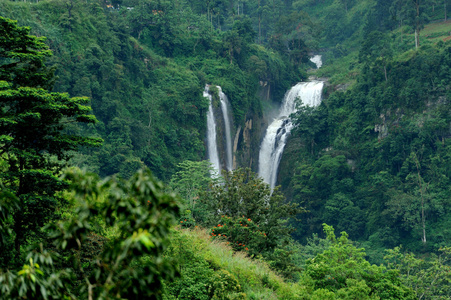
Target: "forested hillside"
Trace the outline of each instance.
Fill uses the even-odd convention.
[[[168,179],[175,170],[176,164],[186,160],[206,159],[204,140],[208,102],[202,95],[205,84],[219,84],[230,98],[237,127],[255,115],[257,119],[262,114],[261,105],[256,95],[260,80],[271,87],[272,96],[279,99],[290,85],[302,79],[298,64],[291,64],[289,58],[254,44],[257,34],[247,16],[228,18],[225,26],[211,23],[200,13],[206,13],[205,8],[196,3],[181,1],[143,1],[117,2],[47,1],[36,3],[21,3],[1,1],[0,15],[19,20],[19,24],[31,26],[33,33],[47,38],[54,55],[49,63],[57,67],[54,90],[76,96],[87,96],[91,98],[93,111],[99,121],[95,128],[85,128],[105,139],[105,143],[101,150],[74,157],[74,164],[87,167],[103,176],[119,173],[127,177],[145,164],[160,178]],[[305,52],[299,59],[309,60]],[[231,30],[220,31],[223,26]]]
[[[451,298],[451,44],[450,0],[37,0],[33,2],[0,0],[0,299],[432,299]],[[273,119],[290,126],[278,128],[276,139],[287,139],[276,160],[275,188],[259,178],[259,150]],[[306,106],[299,95],[291,117],[278,111],[291,86],[312,81],[318,83],[318,106]],[[321,68],[309,59],[321,54]],[[212,161],[211,144],[215,146],[217,165]],[[231,112],[229,121],[224,112],[228,104]]]
[[[451,115],[449,102],[451,75],[450,71],[451,61],[449,40],[451,23],[444,21],[445,11],[434,6],[432,2],[425,2],[420,5],[421,22],[418,26],[419,38],[419,48],[415,43],[416,24],[408,17],[415,13],[413,3],[402,6],[402,2],[380,1],[373,7],[365,21],[351,24],[361,24],[361,28],[348,28],[345,22],[341,31],[343,42],[332,48],[331,59],[339,65],[318,70],[317,76],[331,76],[332,88],[337,91],[328,91],[329,95],[317,109],[301,108],[295,116],[298,126],[292,137],[292,147],[287,149],[283,164],[284,169],[279,177],[287,197],[309,210],[303,221],[294,225],[299,229],[296,234],[301,241],[320,229],[323,222],[333,225],[340,231],[344,230],[354,239],[360,239],[370,249],[377,249],[370,257],[379,262],[383,255],[380,249],[394,247],[402,244],[406,249],[427,253],[449,244],[450,212],[447,208],[451,198],[449,177],[450,129]],[[360,16],[363,3],[348,6],[348,15]],[[319,12],[318,8],[306,3],[305,8],[314,14]],[[329,43],[335,36],[325,36]],[[346,50],[339,53],[337,46]]]

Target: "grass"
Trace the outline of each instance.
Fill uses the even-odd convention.
[[[420,45],[427,44],[435,44],[440,41],[445,41],[451,39],[451,20],[447,20],[449,21],[443,22],[445,21],[427,24],[420,32]],[[414,48],[414,34],[413,29],[405,25],[402,29],[404,31],[402,36],[403,42],[400,46],[403,50],[406,47]],[[397,36],[398,43],[400,43],[401,31],[400,27],[392,32]]]
[[[440,40],[446,40],[451,39],[451,19],[446,22],[432,23],[425,26],[425,28],[419,33],[424,37],[425,37],[430,41],[435,43],[439,41]]]
[[[247,299],[288,299],[300,299],[301,287],[297,284],[286,283],[281,277],[271,270],[266,263],[257,259],[252,259],[243,252],[234,252],[231,247],[224,242],[217,240],[212,240],[205,229],[183,229],[178,231],[190,239],[196,247],[200,251],[207,261],[218,268],[226,270],[235,276],[242,287]]]
[[[336,59],[332,59],[325,64],[319,69],[315,70],[312,74],[318,77],[325,77],[329,78],[329,83],[333,85],[343,84],[344,83],[351,84],[355,83],[357,75],[359,74],[358,63],[358,51],[352,51],[347,55],[343,57]]]

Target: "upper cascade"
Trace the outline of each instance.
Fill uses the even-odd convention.
[[[322,90],[325,82],[316,81],[298,83],[294,86],[286,93],[277,118],[269,125],[260,148],[259,159],[259,175],[272,189],[276,186],[278,168],[288,136],[294,126],[289,117],[291,114],[296,112],[296,105],[297,99],[300,99],[303,105],[314,107],[318,106],[321,102]]]
[[[312,57],[311,56],[310,61],[311,61],[316,64],[317,69],[321,68],[322,64],[322,56],[320,55],[316,55]]]
[[[308,82],[302,82],[297,84],[290,89],[286,94],[282,103],[278,117],[289,117],[291,114],[296,112],[296,103],[298,98],[301,100],[302,104],[308,106],[315,107],[319,105],[321,101],[321,97],[322,89],[324,82],[315,80]]]

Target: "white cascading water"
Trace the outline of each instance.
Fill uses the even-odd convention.
[[[214,168],[214,174],[211,175],[216,178],[221,172],[221,166],[222,166],[217,144],[217,136],[215,115],[213,110],[213,106],[212,102],[213,98],[209,91],[209,87],[207,84],[202,95],[210,100],[209,110],[207,116],[207,135],[208,157],[212,164]],[[229,116],[229,111],[228,107],[229,105],[227,96],[222,92],[222,88],[219,86],[217,86],[221,107],[221,112],[223,116],[224,122],[225,142],[226,140],[225,147],[226,147],[225,151],[220,153],[225,153],[226,157],[224,158],[225,164],[226,169],[230,171],[233,169],[232,139],[231,136],[231,124]]]
[[[232,171],[233,167],[232,141],[231,134],[231,125],[229,117],[228,106],[229,105],[227,96],[222,92],[222,88],[218,85],[217,87],[219,91],[219,96],[221,104],[221,108],[224,120],[225,131],[226,139],[226,167],[228,171]]]
[[[207,117],[207,139],[208,153],[208,157],[213,166],[214,170],[213,177],[219,176],[221,170],[221,166],[219,158],[216,140],[216,124],[214,114],[213,112],[212,97],[209,93],[209,89],[207,85],[204,91],[203,96],[209,99],[210,103],[208,112]]]
[[[312,61],[316,66],[318,70],[322,65],[322,56],[320,55],[316,55],[312,57],[311,56],[310,61]]]
[[[287,92],[285,96],[278,116],[268,127],[260,148],[259,159],[259,175],[272,189],[276,186],[278,168],[288,136],[293,127],[293,125],[289,117],[291,114],[296,112],[296,99],[300,98],[303,105],[314,107],[318,106],[321,101],[322,89],[325,82],[319,81],[312,81],[310,82],[298,83]]]

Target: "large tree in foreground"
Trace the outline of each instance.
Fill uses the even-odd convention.
[[[51,54],[42,39],[29,34],[30,28],[17,26],[16,21],[0,17],[0,157],[6,161],[6,172],[0,173],[0,182],[19,199],[19,207],[14,210],[11,226],[14,232],[14,246],[17,258],[20,254],[20,248],[27,240],[37,238],[41,228],[54,214],[54,210],[58,202],[57,192],[65,188],[65,183],[57,177],[68,158],[68,150],[76,150],[83,145],[99,145],[101,140],[66,133],[65,128],[69,123],[93,123],[97,120],[90,113],[91,109],[88,105],[89,98],[70,98],[68,94],[53,93],[42,88],[50,84],[52,71],[45,67],[45,58]]]

